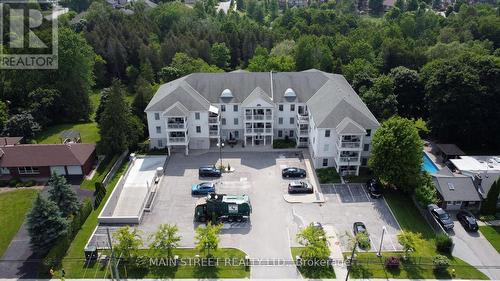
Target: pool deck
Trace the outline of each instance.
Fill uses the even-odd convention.
[[[424,150],[424,152],[438,168],[441,169],[445,167],[445,165],[440,161],[439,160],[436,155],[433,154],[431,150],[432,150],[432,148],[429,144],[429,146],[424,146],[423,152]]]

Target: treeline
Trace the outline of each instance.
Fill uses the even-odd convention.
[[[37,97],[46,97],[57,102],[41,103],[59,105],[42,109],[49,114],[33,118],[35,122],[50,124],[54,122],[84,120],[90,117],[88,94],[92,88],[100,89],[110,87],[114,79],[121,80],[122,88],[115,83],[115,88],[135,96],[130,109],[145,125],[144,109],[158,84],[167,82],[193,72],[208,72],[229,71],[241,68],[253,71],[298,71],[313,68],[344,75],[378,118],[382,120],[396,115],[428,121],[432,136],[444,141],[455,142],[466,147],[478,146],[494,147],[499,145],[500,129],[495,123],[499,118],[500,92],[495,83],[500,77],[500,24],[499,9],[491,5],[468,5],[463,1],[458,1],[446,11],[446,18],[432,10],[433,1],[397,0],[396,6],[380,17],[359,15],[357,9],[364,5],[378,5],[357,1],[329,1],[322,4],[313,0],[309,8],[286,8],[280,11],[276,0],[231,0],[229,14],[216,11],[216,0],[206,0],[189,7],[180,2],[161,1],[156,8],[150,8],[140,1],[128,7],[133,14],[114,9],[102,1],[89,1],[75,11],[87,9],[83,16],[73,12],[61,18],[62,28],[61,38],[75,36],[81,44],[70,44],[62,49],[73,47],[89,51],[79,60],[67,61],[68,66],[53,72],[48,80],[47,73],[25,72],[21,75],[3,71],[1,78],[5,85],[23,85],[19,87],[3,87],[1,94],[7,113],[1,115],[2,107],[0,103],[0,121],[7,122],[16,114],[27,112],[33,116],[37,115]],[[67,6],[75,5],[74,1],[68,1]],[[58,101],[58,92],[65,97]]]

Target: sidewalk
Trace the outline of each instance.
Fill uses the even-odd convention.
[[[341,247],[341,243],[337,236],[334,228],[330,225],[325,225],[324,230],[326,234],[330,251],[330,258],[334,260],[339,261],[344,260]],[[347,268],[339,264],[334,264],[334,269],[337,280],[345,280],[347,273]]]

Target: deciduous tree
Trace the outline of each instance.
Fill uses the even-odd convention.
[[[120,256],[126,260],[128,260],[132,257],[136,255],[139,248],[143,245],[139,230],[136,228],[130,228],[129,225],[121,228],[113,234],[113,237],[116,242],[112,245],[115,252],[118,257]]]
[[[211,256],[211,250],[217,250],[220,241],[219,234],[223,224],[213,225],[210,221],[205,227],[201,226],[197,226],[195,238],[196,242],[196,249],[203,252],[208,256]]]
[[[152,241],[150,245],[150,250],[160,255],[160,256],[167,255],[167,257],[172,257],[172,250],[178,247],[181,238],[178,234],[178,227],[175,225],[165,224],[161,224],[158,229],[151,237]]]

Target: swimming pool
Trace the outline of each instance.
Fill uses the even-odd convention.
[[[426,171],[431,174],[439,171],[439,169],[433,162],[426,153],[423,153],[423,161],[422,170],[425,171]]]

